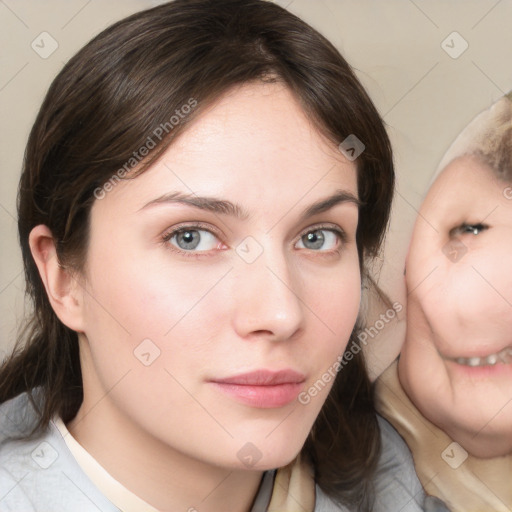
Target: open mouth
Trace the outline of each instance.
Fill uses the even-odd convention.
[[[488,366],[493,366],[499,363],[508,364],[512,363],[512,347],[507,347],[499,352],[482,357],[474,357],[476,356],[465,358],[466,357],[448,358],[447,359],[455,362],[458,364],[471,367]]]

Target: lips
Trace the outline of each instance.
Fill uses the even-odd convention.
[[[298,372],[291,370],[282,370],[273,372],[268,370],[257,370],[252,372],[221,379],[215,379],[214,382],[227,384],[246,385],[264,386],[269,385],[278,385],[290,383],[299,383],[304,382],[305,376]]]
[[[220,391],[230,396],[243,404],[258,408],[276,408],[285,406],[295,400],[301,390],[306,379],[302,373],[292,370],[286,369],[278,371],[260,370],[219,379],[213,379],[209,381],[212,384]]]

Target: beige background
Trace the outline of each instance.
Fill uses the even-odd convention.
[[[394,0],[390,1],[306,0],[275,0],[310,23],[334,43],[353,67],[373,98],[387,125],[394,144],[398,178],[398,186],[381,274],[380,282],[393,301],[405,302],[402,280],[405,253],[417,209],[438,163],[451,141],[474,116],[512,88],[512,0]],[[0,0],[0,124],[1,128],[0,147],[1,170],[0,211],[1,262],[0,271],[0,359],[12,348],[24,309],[22,264],[17,242],[15,197],[24,148],[30,127],[50,82],[69,57],[94,35],[113,22],[133,12],[163,2],[144,0]],[[397,327],[386,326],[369,344],[373,371],[376,375],[396,356],[403,337],[403,323]],[[32,45],[41,53],[50,50],[53,43],[59,46],[50,56],[37,54]]]

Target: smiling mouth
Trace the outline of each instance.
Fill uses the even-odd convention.
[[[487,366],[493,366],[499,363],[508,364],[512,363],[512,347],[507,347],[499,352],[482,357],[474,357],[476,356],[465,358],[466,357],[449,358],[445,358],[447,359],[461,365],[472,367]]]

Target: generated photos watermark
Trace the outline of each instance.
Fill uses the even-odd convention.
[[[376,320],[372,326],[366,328],[357,334],[358,344],[354,339],[350,346],[346,348],[344,354],[338,356],[335,362],[323,373],[319,379],[306,390],[301,392],[298,396],[298,400],[302,405],[306,405],[310,403],[312,398],[316,396],[335,379],[338,372],[348,364],[353,358],[357,354],[362,350],[362,345],[368,345],[368,338],[372,339],[379,335],[389,322],[396,318],[398,313],[402,312],[403,308],[401,302],[396,302],[388,309]]]

